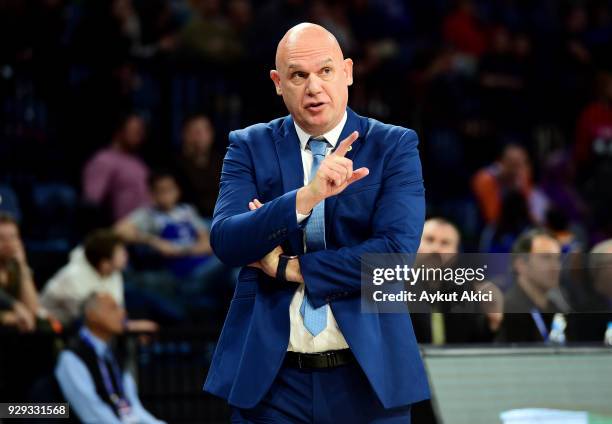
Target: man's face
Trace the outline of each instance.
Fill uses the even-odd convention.
[[[183,145],[184,149],[190,152],[208,152],[212,146],[214,138],[214,131],[211,122],[206,118],[201,117],[191,120],[185,127]]]
[[[533,239],[531,252],[528,256],[525,262],[526,267],[521,267],[524,273],[525,280],[543,291],[547,291],[554,288],[558,287],[560,278],[561,265],[560,260],[560,247],[557,241],[550,237],[546,236],[538,236]]]
[[[4,223],[0,225],[0,258],[13,258],[18,252],[21,246],[21,241],[19,233],[17,226],[12,223]]]
[[[458,253],[459,243],[459,235],[457,231],[452,225],[432,219],[425,222],[420,245],[417,253],[435,253],[446,256],[452,256]]]
[[[128,150],[132,151],[136,150],[143,144],[145,136],[145,124],[142,118],[135,116],[131,116],[126,122],[123,129],[122,140],[123,146]]]
[[[282,96],[287,108],[300,128],[312,135],[320,135],[330,130],[340,122],[346,110],[348,99],[348,86],[352,84],[352,60],[344,59],[340,48],[335,40],[323,30],[315,27],[296,31],[281,41],[277,55],[277,69],[272,71],[270,75],[275,84],[277,93]]]
[[[124,308],[119,305],[109,293],[100,293],[99,295],[98,304],[95,309],[90,312],[87,318],[87,320],[90,324],[102,329],[106,332],[112,334],[117,335],[122,333],[124,328],[124,322],[126,315]]]
[[[159,208],[163,210],[169,210],[175,207],[178,202],[180,195],[180,191],[174,179],[170,177],[165,177],[157,180],[152,187],[152,196],[154,204]]]
[[[118,271],[120,272],[124,270],[127,265],[128,259],[128,254],[127,250],[123,244],[118,244],[120,245],[115,246],[112,259],[111,258],[112,267],[114,271]]]
[[[501,160],[502,172],[507,178],[513,178],[525,174],[529,174],[530,166],[528,156],[525,150],[518,146],[510,146],[505,150]]]

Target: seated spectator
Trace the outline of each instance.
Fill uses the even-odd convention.
[[[55,371],[55,375],[62,393],[72,410],[83,423],[103,423],[108,424],[135,423],[144,424],[153,423],[157,424],[162,423],[145,410],[138,397],[135,381],[113,349],[113,340],[124,331],[125,311],[109,293],[94,293],[84,303],[84,324],[78,336],[68,348],[60,353]]]
[[[504,315],[499,336],[500,340],[506,342],[538,342],[547,341],[550,333],[554,313],[569,312],[569,307],[559,291],[561,268],[560,256],[561,248],[555,237],[543,230],[535,229],[523,233],[514,244],[512,265],[515,276],[515,281],[511,288],[505,293],[504,306]]]
[[[112,214],[114,220],[121,219],[137,208],[149,204],[149,196],[146,183],[149,171],[144,162],[137,156],[136,152],[143,143],[145,136],[145,124],[143,118],[133,113],[125,118],[115,133],[110,146],[101,150],[94,155],[85,166],[83,174],[83,185],[85,201],[107,208],[108,212]]]
[[[0,325],[18,328],[17,329],[21,332],[32,332],[35,328],[35,318],[28,308],[20,301],[0,288]],[[0,287],[8,285],[9,279],[9,273],[0,267]]]
[[[219,189],[219,182],[223,158],[221,154],[214,148],[214,141],[215,133],[210,119],[204,115],[194,115],[186,120],[183,127],[181,151],[175,159],[178,180],[183,190],[184,201],[195,205],[202,216],[209,218],[212,217]]]
[[[16,221],[9,215],[0,213],[0,324],[17,328],[21,331],[34,331],[38,324],[43,329],[50,328],[56,331],[60,331],[61,327],[57,321],[43,308],[39,304],[38,295],[31,270],[28,264],[23,244]]]
[[[483,219],[486,224],[492,224],[498,220],[502,212],[502,201],[508,191],[517,191],[523,195],[527,203],[529,212],[533,220],[538,223],[543,222],[547,204],[546,196],[532,186],[532,172],[527,151],[522,146],[515,144],[508,144],[503,150],[499,160],[477,172],[472,180],[472,188],[480,208]]]
[[[588,268],[590,275],[590,284],[588,284],[588,297],[577,309],[579,313],[571,314],[568,319],[568,340],[584,342],[603,342],[608,323],[612,322],[612,238],[599,243],[592,248],[590,252]]]
[[[169,271],[178,278],[197,279],[202,278],[205,272],[207,263],[212,257],[212,250],[210,246],[208,229],[196,211],[191,205],[179,203],[181,192],[175,179],[170,173],[161,172],[152,175],[149,181],[153,206],[140,208],[116,224],[116,231],[126,242],[144,244],[153,249],[164,257]]]
[[[445,311],[438,311],[431,314],[415,314],[411,317],[415,323],[415,332],[420,343],[431,343],[436,344],[453,343],[486,342],[492,341],[494,333],[499,327],[501,320],[501,314],[492,312],[488,313],[442,313]],[[418,260],[426,260],[425,255],[439,254],[444,264],[448,263],[459,251],[461,237],[458,229],[454,224],[443,218],[435,217],[425,221],[420,245],[417,254],[422,255]],[[495,286],[493,290],[500,291]]]
[[[124,303],[124,286],[122,272],[127,263],[127,252],[121,239],[111,231],[102,229],[94,231],[86,239],[83,246],[76,247],[71,253],[69,263],[59,270],[46,285],[41,296],[41,302],[50,311],[66,326],[70,326],[80,317],[83,304],[88,297],[97,292],[104,292],[109,294],[117,304],[123,307]],[[136,331],[155,331],[157,327],[155,323],[145,320],[131,320],[126,322],[129,330]]]

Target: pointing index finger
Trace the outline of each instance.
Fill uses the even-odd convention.
[[[358,131],[353,131],[349,136],[342,141],[334,153],[335,154],[344,157],[349,150],[350,150],[350,146],[356,141],[359,136],[359,135]]]

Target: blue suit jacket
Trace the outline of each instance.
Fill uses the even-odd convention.
[[[303,232],[296,219],[296,192],[303,184],[303,169],[299,142],[291,116],[229,133],[230,144],[225,157],[211,231],[211,244],[217,256],[228,265],[242,267],[229,310],[204,387],[206,391],[227,399],[228,403],[245,409],[255,406],[269,389],[281,366],[288,344],[290,329],[289,306],[297,286],[292,283],[281,283],[246,265],[258,260],[281,243],[286,253],[301,255],[299,260],[308,295],[315,307],[329,303],[341,331],[383,405],[388,408],[410,404],[429,397],[428,385],[409,315],[361,313],[361,275],[360,256],[365,253],[417,252],[424,221],[424,192],[416,132],[408,129],[384,124],[358,115],[348,109],[348,118],[339,141],[356,129],[360,135],[346,156],[354,161],[354,170],[365,165],[371,173],[365,178],[352,184],[340,194],[325,200],[326,250],[303,254]],[[254,197],[264,202],[264,207],[249,212],[248,204]]]

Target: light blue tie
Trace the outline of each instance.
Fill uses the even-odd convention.
[[[324,201],[320,201],[313,209],[305,227],[306,243],[306,250],[309,252],[325,249],[325,210]],[[324,330],[327,324],[327,304],[315,309],[312,305],[305,293],[300,312],[303,318],[305,327],[314,337]],[[309,180],[313,179],[321,163],[325,157],[328,142],[324,139],[319,140],[311,138],[307,145],[311,150],[313,157],[313,161]]]

